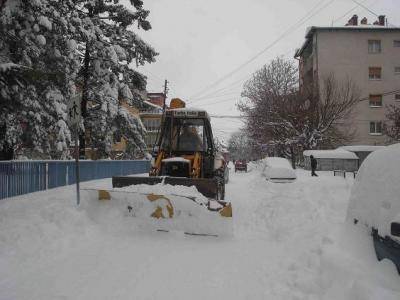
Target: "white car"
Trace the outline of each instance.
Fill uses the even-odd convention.
[[[272,182],[283,183],[289,182],[293,182],[297,178],[296,173],[287,159],[279,157],[268,157],[264,159],[265,167],[263,173],[265,175],[266,179]]]
[[[392,260],[396,266],[400,275],[400,144],[396,144],[374,152],[369,155],[363,163],[358,173],[351,193],[347,216],[348,221],[358,225],[365,226],[370,230],[373,237],[375,250],[378,260],[386,258]]]

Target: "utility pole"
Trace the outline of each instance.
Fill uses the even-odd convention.
[[[85,130],[81,131],[79,138],[79,156],[83,158],[85,158],[86,140],[87,120],[86,122],[87,114],[88,89],[89,74],[90,52],[89,46],[89,42],[87,42],[86,45],[84,60],[83,73],[82,95],[81,106],[81,115],[82,117]]]
[[[167,88],[168,82],[169,81],[165,80],[164,87],[164,94],[163,109],[163,113],[165,112],[166,108],[166,99],[168,91],[168,86]]]
[[[164,90],[163,109],[161,119],[160,126],[158,129],[156,139],[153,145],[153,153],[155,152],[155,148],[158,141],[161,129],[162,128],[165,120],[166,106],[166,99],[168,91],[168,82],[165,78],[164,86]]]

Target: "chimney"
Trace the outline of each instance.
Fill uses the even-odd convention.
[[[353,16],[348,22],[346,25],[347,26],[358,26],[358,17],[357,15],[353,15]]]
[[[361,24],[363,25],[367,25],[368,23],[368,21],[366,17],[365,17],[361,20]]]
[[[386,20],[385,15],[381,15],[378,17],[378,21],[380,26],[385,26]]]

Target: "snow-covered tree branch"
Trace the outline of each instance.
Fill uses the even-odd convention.
[[[132,30],[136,29],[147,30],[151,29],[150,23],[146,20],[149,12],[143,8],[143,2],[139,0],[130,0],[131,7],[126,7],[117,0],[80,0],[68,1],[42,0],[28,1],[16,0],[3,2],[0,18],[0,98],[1,102],[0,117],[0,152],[7,157],[13,157],[17,149],[29,149],[30,156],[45,158],[65,158],[69,156],[69,148],[71,133],[66,123],[67,119],[66,108],[72,97],[76,97],[79,91],[83,91],[83,111],[84,122],[81,129],[95,134],[85,134],[89,147],[101,149],[100,157],[108,157],[110,148],[106,145],[114,143],[113,137],[117,131],[124,131],[124,136],[134,143],[128,147],[133,154],[144,150],[143,137],[144,130],[140,121],[137,117],[125,114],[121,109],[121,100],[132,105],[140,100],[146,88],[146,77],[135,70],[136,66],[153,62],[157,53]],[[122,117],[126,126],[123,130],[115,125]]]

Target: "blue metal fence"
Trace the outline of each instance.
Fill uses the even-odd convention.
[[[0,161],[0,199],[58,187],[75,183],[75,161]],[[150,167],[150,162],[145,160],[126,160],[88,161],[84,160],[80,162],[80,181],[85,181],[132,174],[147,173]]]

